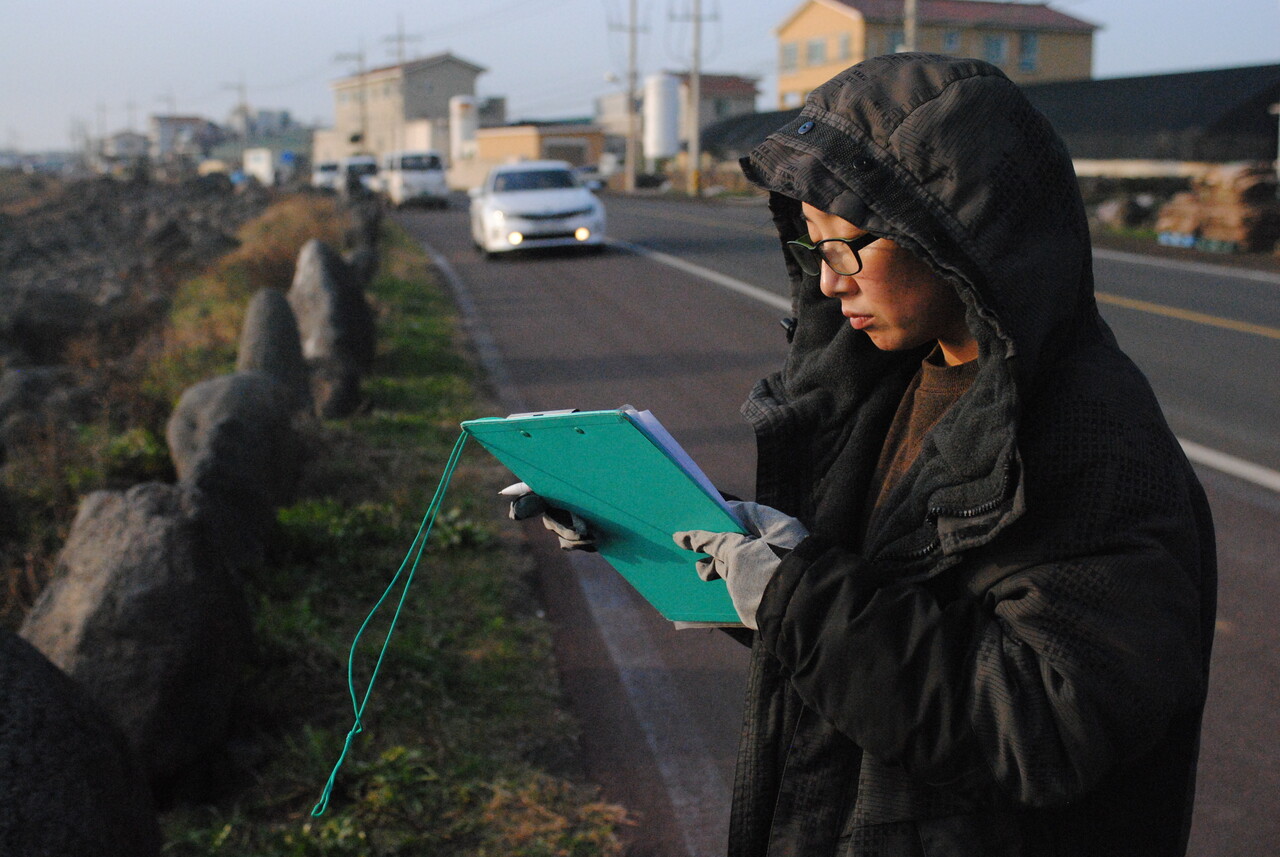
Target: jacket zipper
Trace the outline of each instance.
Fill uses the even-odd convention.
[[[931,507],[927,513],[927,520],[936,525],[938,518],[945,514],[950,517],[965,518],[972,518],[996,510],[1004,501],[1002,497],[968,509],[952,510],[942,507]],[[894,560],[916,560],[921,559],[937,551],[941,547],[940,539],[935,535],[927,545],[905,553],[889,555],[884,558]]]

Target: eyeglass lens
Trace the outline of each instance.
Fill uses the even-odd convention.
[[[813,249],[797,243],[789,243],[788,247],[802,270],[809,275],[816,275],[820,274],[821,260],[825,259],[829,267],[838,274],[849,276],[859,274],[862,260],[854,248],[843,240],[823,240]]]

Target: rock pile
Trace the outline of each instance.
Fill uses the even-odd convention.
[[[0,794],[42,775],[29,748],[32,732],[8,724],[41,724],[36,747],[63,766],[64,779],[83,767],[86,780],[41,811],[50,816],[85,811],[60,839],[51,832],[33,846],[18,829],[36,809],[20,803],[13,812],[0,800],[0,853],[158,854],[151,794],[159,805],[206,796],[211,783],[226,782],[225,750],[252,646],[252,619],[242,582],[264,561],[277,507],[291,501],[305,458],[299,421],[350,413],[359,405],[359,380],[374,358],[374,317],[363,291],[376,245],[357,246],[351,263],[317,240],[302,249],[289,295],[265,289],[254,297],[243,326],[236,373],[199,382],[185,391],[169,419],[167,437],[177,484],[143,483],[123,491],[98,491],[84,498],[59,557],[55,574],[15,636],[0,640],[0,783]],[[0,377],[0,406],[36,396],[52,381],[29,373]],[[117,851],[76,847],[78,831],[91,824],[103,835],[126,826],[133,832],[116,838]],[[172,248],[183,244],[170,220],[159,244]],[[43,693],[27,695],[22,687],[41,684]],[[362,233],[374,240],[376,224]]]
[[[177,185],[120,182],[104,179],[76,183],[44,204],[19,216],[0,216],[0,358],[6,366],[56,364],[70,341],[93,333],[101,344],[126,349],[165,314],[177,271],[208,262],[235,246],[238,228],[265,208],[268,198],[260,189],[237,193],[224,181],[208,178]]]
[[[237,193],[226,181],[210,177],[181,184],[124,183],[104,178],[74,183],[18,215],[0,214],[0,455],[41,429],[88,421],[102,395],[100,380],[94,373],[65,366],[67,352],[82,342],[99,362],[128,353],[164,319],[174,289],[187,271],[208,263],[237,244],[233,236],[243,224],[265,210],[268,199],[260,187]]]

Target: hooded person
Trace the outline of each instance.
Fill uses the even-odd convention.
[[[1070,157],[1047,122],[999,70],[981,61],[899,53],[855,65],[811,93],[799,115],[742,160],[747,178],[766,191],[788,262],[795,315],[785,367],[757,384],[743,410],[758,436],[757,502],[739,506],[754,535],[694,531],[675,534],[682,546],[705,553],[700,572],[725,578],[753,645],[728,849],[733,857],[963,855],[1180,855],[1186,852],[1215,608],[1214,532],[1203,493],[1142,374],[1117,346],[1094,301],[1089,232]]]

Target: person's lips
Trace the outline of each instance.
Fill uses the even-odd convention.
[[[874,316],[857,314],[845,314],[849,319],[851,325],[854,329],[861,330],[870,325]]]

